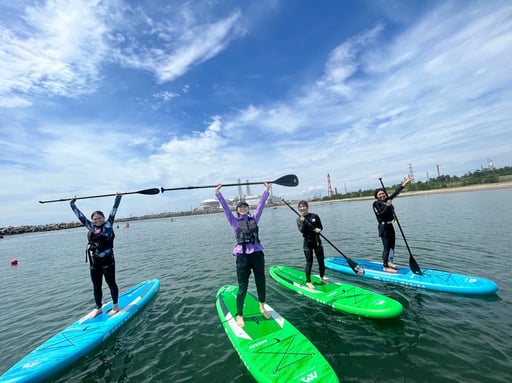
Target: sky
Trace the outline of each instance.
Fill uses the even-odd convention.
[[[278,180],[283,175],[296,174],[300,182],[296,188],[273,185],[272,194],[289,200],[327,196],[329,174],[333,190],[341,193],[380,187],[379,176],[388,185],[398,184],[411,170],[417,182],[442,175],[460,176],[487,166],[490,159],[496,167],[512,166],[512,2],[508,1],[429,0],[325,0],[321,1],[241,0],[148,1],[100,0],[0,0],[0,227],[76,221],[67,201],[43,204],[37,201],[137,191],[149,188],[170,188]],[[196,209],[202,200],[214,198],[213,187],[151,195],[132,194],[124,196],[117,214],[118,218]],[[77,205],[87,215],[98,209],[109,213],[114,197],[77,200]],[[221,190],[228,199],[237,195],[237,187],[227,187]],[[260,183],[250,187],[251,194],[261,194],[264,188]]]

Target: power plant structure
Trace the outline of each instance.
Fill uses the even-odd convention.
[[[412,165],[412,163],[409,163],[409,167],[408,176],[413,179],[414,179],[414,175]]]
[[[331,184],[330,176],[331,175],[327,174],[327,193],[328,197],[332,197],[333,196],[333,192]]]
[[[233,210],[239,201],[246,202],[250,208],[256,208],[262,195],[252,194],[251,189],[249,184],[249,180],[246,181],[246,193],[243,192],[243,184],[239,178],[238,181],[238,195],[233,198],[226,198],[226,200]],[[221,208],[218,199],[207,199],[200,202],[199,210],[207,212],[208,211],[216,211]],[[267,200],[266,205],[275,205],[281,203],[281,198],[273,195],[272,190],[272,184],[270,190],[270,194]]]

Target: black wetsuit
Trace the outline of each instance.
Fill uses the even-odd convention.
[[[316,256],[319,266],[320,277],[324,279],[325,272],[324,253],[320,235],[314,231],[315,227],[324,230],[319,215],[312,213],[307,213],[304,217],[305,221],[300,220],[300,218],[297,219],[297,225],[299,230],[302,234],[304,239],[303,242],[303,249],[306,260],[305,275],[306,273],[306,282],[311,282],[311,275],[313,263],[313,251]]]
[[[396,237],[393,224],[394,216],[394,209],[393,205],[388,206],[386,200],[376,200],[373,204],[373,210],[376,216],[378,223],[378,233],[383,245],[382,259],[383,261],[383,267],[388,267],[390,251],[394,252]],[[393,199],[405,188],[401,186],[387,199]]]
[[[102,305],[102,282],[103,276],[109,288],[114,305],[118,303],[119,292],[115,277],[115,264],[113,248],[114,235],[113,226],[116,212],[122,196],[120,195],[116,197],[111,213],[108,218],[101,227],[97,227],[88,219],[84,215],[76,206],[73,200],[71,203],[71,208],[82,224],[89,230],[88,237],[89,242],[88,247],[88,257],[90,264],[90,274],[93,285],[96,309],[101,309]]]

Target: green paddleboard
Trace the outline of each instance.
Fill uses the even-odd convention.
[[[321,281],[319,276],[311,275],[311,281],[314,286],[313,290],[306,285],[305,272],[296,269],[284,266],[272,266],[269,271],[271,277],[281,285],[321,303],[328,305],[338,310],[368,318],[381,319],[393,318],[401,315],[403,311],[402,304],[393,299],[359,287],[345,283],[333,282],[326,284]]]
[[[245,326],[241,329],[236,322],[236,298],[239,287],[227,285],[220,288],[217,293],[216,304],[218,315],[225,331],[244,364],[257,382],[276,382],[297,383],[311,382],[334,383],[339,382],[337,375],[326,360],[318,350],[301,332],[269,306],[264,307],[273,316],[268,320],[260,313],[258,299],[253,295],[248,293],[245,300],[244,311]]]

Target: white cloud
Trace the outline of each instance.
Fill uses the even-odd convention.
[[[255,102],[246,87],[247,101],[229,109],[195,96],[213,83],[225,86],[221,77],[201,82],[199,78],[211,78],[213,74],[200,72],[205,61],[225,59],[234,40],[251,35],[255,41],[264,35],[243,10],[223,9],[220,16],[198,11],[189,3],[165,5],[160,12],[173,15],[165,19],[145,8],[131,8],[122,2],[64,2],[54,0],[41,7],[28,7],[16,26],[0,18],[0,60],[8,64],[0,67],[0,169],[3,181],[0,197],[4,201],[1,222],[49,222],[73,220],[68,207],[37,204],[37,200],[135,190],[152,187],[177,187],[234,182],[239,178],[260,181],[294,172],[300,178],[299,188],[276,188],[276,193],[290,199],[326,194],[326,177],[329,172],[334,186],[346,185],[349,191],[375,187],[382,176],[389,185],[402,179],[411,163],[419,178],[428,172],[433,176],[438,164],[445,174],[458,174],[475,168],[490,156],[498,166],[510,165],[511,154],[512,78],[508,69],[512,53],[512,6],[492,2],[448,3],[410,24],[387,25],[386,19],[365,25],[361,32],[339,42],[310,60],[301,52],[306,65],[323,60],[323,66],[309,71],[304,81],[301,72],[293,73],[295,85],[285,96],[268,96],[265,102]],[[118,70],[131,68],[127,86],[151,72],[156,81],[135,92],[135,99],[156,101],[160,104],[140,103],[140,110],[109,111],[107,103],[95,115],[60,116],[51,103],[89,92],[92,98],[104,83],[106,63]],[[157,196],[133,196],[123,199],[121,212],[137,215],[197,207],[200,200],[213,197],[213,190],[193,190]],[[82,201],[83,209],[108,209],[112,201]],[[131,116],[137,116],[153,106],[149,119],[126,123]],[[190,118],[186,103],[193,104],[197,119]],[[256,53],[264,56],[267,42]],[[204,126],[188,123],[205,119]],[[253,78],[265,78],[264,70]],[[228,85],[237,92],[237,83]],[[186,84],[178,82],[186,74]]]
[[[0,60],[3,64],[0,73],[0,97],[3,107],[13,107],[26,106],[31,103],[30,98],[35,95],[46,96],[50,95],[71,96],[92,92],[100,75],[98,65],[103,61],[107,48],[103,40],[107,29],[104,18],[107,11],[99,2],[81,1],[55,1],[48,1],[44,7],[29,6],[24,10],[24,14],[15,28],[7,29],[4,25],[0,25],[0,33],[3,37],[0,47]]]
[[[126,48],[120,48],[116,57],[124,66],[152,71],[160,82],[169,82],[181,76],[191,68],[210,59],[226,48],[232,39],[239,38],[244,32],[239,25],[240,12],[236,11],[221,20],[210,23],[201,23],[191,17],[188,9],[184,8],[178,15],[170,21],[156,22],[150,21],[151,33],[159,42],[158,47],[152,47],[152,45],[131,45]]]

